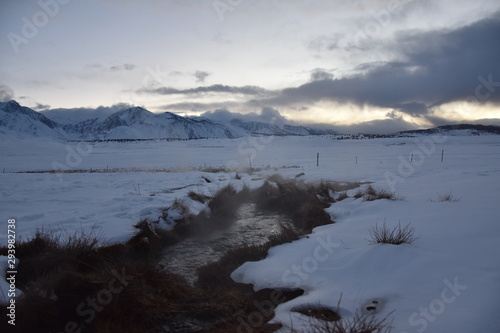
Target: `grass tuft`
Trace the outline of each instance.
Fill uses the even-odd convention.
[[[396,194],[384,188],[377,188],[370,185],[368,187],[359,190],[354,194],[354,198],[358,199],[359,198],[363,198],[363,201],[373,201],[381,199],[396,200],[404,200],[404,197]]]
[[[328,322],[337,321],[341,319],[337,312],[328,307],[319,305],[303,305],[292,308],[291,311],[299,313],[306,316],[314,318],[319,320]]]
[[[362,314],[358,312],[351,318],[343,318],[337,321],[317,320],[310,320],[307,331],[303,331],[300,333],[390,333],[392,329],[391,324],[387,316],[381,319],[376,318],[374,314]]]
[[[339,201],[341,201],[348,198],[349,197],[347,193],[348,192],[342,192],[337,198],[336,200]]]
[[[431,199],[431,201],[436,202],[459,202],[460,200],[460,199],[455,197],[451,192],[449,192],[447,193],[438,195],[438,198],[435,200]]]
[[[273,175],[265,182],[263,186],[253,192],[253,196],[258,208],[290,216],[295,227],[305,233],[310,233],[315,227],[332,223],[330,215],[323,210],[333,202],[324,197],[327,195],[332,199],[330,193],[331,189],[324,182],[317,185],[307,185],[303,182],[296,179],[285,179],[279,175]]]
[[[323,181],[315,185],[312,185],[311,191],[317,194],[322,201],[333,203],[336,201],[333,197],[333,195],[335,192],[335,185],[334,187],[332,183],[325,182]]]
[[[384,221],[382,228],[377,225],[370,230],[370,235],[371,237],[370,244],[391,244],[395,245],[406,244],[412,244],[419,238],[414,235],[415,229],[409,224],[402,228],[400,223],[392,229],[390,229],[386,226]]]

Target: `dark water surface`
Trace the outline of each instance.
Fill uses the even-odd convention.
[[[245,203],[238,209],[236,221],[226,229],[216,230],[206,235],[189,237],[172,246],[166,248],[163,252],[162,258],[160,265],[170,272],[183,276],[192,285],[197,279],[197,268],[216,261],[228,251],[246,245],[256,245],[263,244],[267,241],[269,236],[280,231],[280,224],[287,221],[286,217],[280,215],[262,211],[257,209],[254,203]]]

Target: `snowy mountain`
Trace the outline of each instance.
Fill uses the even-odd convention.
[[[337,133],[332,130],[315,129],[303,126],[294,126],[281,123],[277,124],[250,120],[234,119],[222,122],[202,117],[184,117],[168,112],[156,114],[140,107],[128,107],[105,117],[102,111],[97,117],[76,122],[75,114],[68,117],[74,121],[64,119],[61,112],[57,113],[57,123],[41,113],[20,105],[14,101],[0,103],[0,134],[4,133],[20,137],[47,137],[76,140],[161,139],[235,138],[250,135],[299,136],[314,135],[333,135]],[[500,134],[500,126],[471,125],[464,124],[460,125],[447,125],[425,130],[404,131],[388,135],[371,135],[365,134],[338,136],[338,138],[352,138],[391,137],[441,134],[452,136],[468,136],[488,134]]]
[[[16,101],[0,102],[0,133],[9,133],[15,136],[53,137],[60,138],[67,136],[61,125],[49,119],[42,114],[31,109],[20,105]]]
[[[94,125],[94,132],[99,138],[114,139],[144,139],[167,138],[195,139],[198,138],[232,138],[236,136],[224,126],[204,118],[192,118],[182,117],[168,112],[160,114],[155,114],[147,110],[140,107],[134,107],[115,113],[101,122]]]
[[[50,137],[72,139],[101,140],[112,139],[162,139],[166,138],[183,139],[216,138],[234,138],[249,135],[275,135],[279,136],[294,135],[311,135],[336,134],[329,130],[318,130],[302,126],[278,125],[255,121],[246,121],[235,119],[227,123],[219,122],[202,117],[184,117],[168,112],[156,114],[140,107],[131,107],[114,113],[106,117],[98,117],[76,122],[72,122],[65,119],[58,112],[58,122],[51,120],[44,115],[29,108],[20,106],[16,101],[9,102],[0,104],[0,130],[18,136]]]

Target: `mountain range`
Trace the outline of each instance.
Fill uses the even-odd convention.
[[[149,139],[189,139],[212,138],[236,138],[251,135],[301,136],[314,135],[336,135],[335,131],[327,129],[316,129],[304,126],[294,126],[281,123],[277,124],[266,122],[242,120],[237,118],[226,121],[216,121],[202,117],[185,117],[169,112],[157,114],[140,107],[129,107],[109,115],[102,115],[88,119],[73,121],[66,119],[60,114],[53,117],[58,121],[50,119],[42,113],[23,106],[12,100],[8,102],[0,102],[0,134],[4,133],[20,137],[49,137],[70,140],[126,140]],[[404,131],[382,136],[386,137],[424,135],[429,134],[444,133],[448,135],[465,135],[500,134],[500,126],[492,126],[459,124],[461,125],[447,125],[425,130]]]
[[[168,112],[156,114],[140,107],[133,107],[122,110],[105,117],[98,117],[72,123],[53,121],[42,113],[20,105],[16,101],[0,102],[0,132],[8,133],[20,137],[51,137],[74,140],[103,140],[126,139],[188,139],[211,138],[235,138],[250,135],[313,135],[336,134],[331,130],[324,130],[301,126],[282,125],[253,121],[245,121],[238,119],[233,119],[227,122],[218,122],[202,117],[184,117]]]

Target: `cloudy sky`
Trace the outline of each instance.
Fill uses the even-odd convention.
[[[162,0],[0,0],[0,100],[16,99],[20,104],[38,109],[111,107],[126,104],[142,106],[153,112],[173,111],[183,115],[227,116],[227,112],[213,111],[222,109],[235,113],[257,113],[274,109],[292,122],[321,123],[379,132],[462,122],[500,123],[500,0]]]

